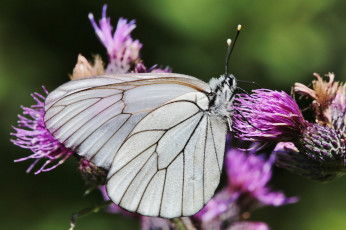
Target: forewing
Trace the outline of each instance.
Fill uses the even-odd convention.
[[[226,125],[225,120],[208,113],[209,101],[205,93],[191,92],[176,98],[168,102],[147,114],[134,128],[119,150],[114,159],[108,175],[107,186],[107,193],[114,203],[127,210],[145,215],[169,218],[192,215],[199,211],[212,197],[219,183],[225,147]]]
[[[209,85],[195,78],[185,75],[161,73],[162,74],[141,74],[109,75],[80,79],[68,82],[50,93],[46,100],[45,105],[46,114],[44,119],[46,127],[55,138],[69,148],[73,150],[79,155],[84,157],[90,160],[98,166],[109,169],[112,161],[119,148],[138,122],[152,110],[172,99],[189,92],[196,92],[201,91],[206,92],[210,91]]]

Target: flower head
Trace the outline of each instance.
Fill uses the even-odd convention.
[[[141,218],[141,230],[145,230],[162,229],[174,229],[171,222],[170,223],[169,219],[155,217],[143,216]]]
[[[256,222],[244,221],[240,221],[235,223],[227,230],[268,230],[270,229],[267,224],[266,224],[262,222]]]
[[[241,94],[235,99],[234,108],[235,112],[233,118],[232,128],[235,132],[235,136],[244,140],[255,141],[289,141],[301,133],[306,126],[306,123],[300,110],[294,99],[290,97],[287,93],[263,89],[253,90],[252,95]]]
[[[339,160],[344,158],[346,154],[345,149],[345,142],[337,131],[330,127],[324,126],[317,124],[310,124],[304,131],[301,138],[295,143],[298,149],[306,155],[322,162],[330,160],[334,161],[335,160]],[[342,163],[343,166],[343,160]]]
[[[234,221],[239,218],[239,209],[236,204],[236,201],[237,197],[233,196],[233,195],[227,187],[216,194],[207,204],[203,209],[193,216],[196,218],[206,225],[206,223],[210,226],[211,222],[215,222],[214,219],[220,226],[222,221],[219,220],[220,215],[225,216],[228,221]]]
[[[324,182],[329,181],[346,173],[346,168],[346,143],[341,137],[340,133],[329,127],[316,124],[310,124],[305,130],[301,137],[294,143],[278,143],[273,153],[276,155],[276,165],[287,170],[310,179],[316,180]]]
[[[207,204],[201,211],[194,215],[201,223],[202,229],[221,229],[221,226],[229,226],[241,219],[245,219],[249,212],[258,207],[268,205],[279,206],[297,201],[297,197],[288,198],[281,192],[275,192],[267,185],[272,175],[272,167],[274,159],[274,154],[266,161],[263,156],[256,156],[253,151],[248,153],[237,149],[231,149],[227,152],[226,161],[226,169],[228,177],[228,186],[217,193]]]
[[[332,72],[328,74],[329,81],[324,81],[323,77],[322,77],[316,73],[314,75],[316,79],[312,81],[312,89],[300,83],[296,83],[294,86],[294,90],[295,92],[304,96],[311,97],[313,100],[311,106],[314,112],[315,119],[318,124],[334,128],[338,132],[339,132],[345,141],[346,137],[346,84],[337,82],[335,80],[335,76]]]
[[[329,81],[324,81],[322,77],[316,73],[314,75],[316,80],[312,81],[312,89],[300,83],[295,83],[294,87],[294,91],[299,94],[313,98],[312,104],[312,108],[315,114],[316,122],[323,125],[332,126],[332,118],[334,109],[340,110],[340,112],[345,111],[346,107],[346,86],[334,81],[335,77],[334,73],[328,73]]]
[[[242,151],[236,149],[232,149],[228,151],[226,158],[226,169],[227,171],[229,188],[233,196],[237,197],[237,201],[242,211],[248,211],[256,207],[268,205],[279,206],[289,203],[293,203],[297,201],[297,198],[286,198],[282,192],[275,192],[267,185],[272,175],[272,167],[275,158],[273,154],[267,161],[262,155],[255,155],[252,151],[248,154]]]
[[[71,80],[79,79],[82,78],[87,77],[96,76],[104,74],[104,64],[101,57],[97,54],[94,58],[94,62],[93,64],[88,61],[85,57],[80,54],[78,56],[77,63],[74,69],[73,68],[73,73],[74,74],[70,75]]]
[[[133,40],[130,34],[135,29],[136,25],[134,20],[129,22],[125,19],[121,18],[119,20],[116,29],[112,35],[113,28],[110,22],[110,18],[106,16],[107,5],[104,5],[102,11],[102,17],[99,21],[99,26],[95,21],[94,17],[92,13],[89,14],[89,18],[91,22],[96,34],[101,42],[105,47],[107,51],[109,58],[109,63],[106,72],[109,73],[124,73],[128,72],[131,67],[139,58],[139,52],[143,45],[137,40]]]
[[[316,79],[312,83],[312,89],[302,84],[298,83],[294,84],[294,91],[304,96],[311,97],[313,100],[311,106],[315,116],[316,123],[312,123],[306,122],[305,128],[301,132],[289,145],[280,143],[275,148],[274,153],[277,156],[276,165],[280,167],[313,180],[323,181],[328,181],[346,173],[346,142],[345,138],[346,134],[346,88],[345,84],[339,83],[334,81],[334,74],[328,73],[329,81],[325,81],[318,74],[314,74]]]
[[[42,172],[49,171],[64,163],[73,153],[73,151],[67,148],[53,137],[45,127],[43,120],[45,112],[44,107],[44,103],[45,97],[37,92],[31,95],[37,103],[29,107],[22,107],[24,116],[19,115],[18,127],[13,127],[16,132],[10,134],[17,138],[11,141],[16,145],[23,148],[32,150],[33,154],[29,156],[15,160],[17,162],[30,159],[34,159],[34,163],[26,170],[28,174],[33,168],[42,158],[45,162],[40,169],[35,172],[35,174]],[[43,87],[46,94],[49,92]]]

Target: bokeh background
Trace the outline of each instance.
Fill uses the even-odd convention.
[[[243,24],[243,29],[231,59],[230,70],[238,79],[255,81],[266,88],[289,91],[295,81],[307,84],[313,79],[312,72],[324,74],[330,71],[335,72],[337,80],[346,81],[346,29],[346,3],[341,0],[307,0],[303,1],[245,0],[240,1],[212,0],[201,1],[195,0],[181,1],[177,0],[115,1],[104,2],[96,1],[68,0],[51,1],[35,0],[28,1],[14,0],[0,0],[0,90],[1,116],[0,123],[1,147],[0,174],[1,188],[0,229],[68,229],[71,214],[101,201],[101,197],[98,191],[82,198],[84,190],[83,183],[76,169],[77,162],[72,158],[65,164],[50,172],[37,175],[24,173],[31,162],[12,163],[14,159],[27,156],[30,152],[10,144],[11,125],[17,124],[17,114],[22,112],[20,105],[30,106],[33,102],[30,92],[42,92],[41,85],[45,85],[49,91],[66,82],[76,62],[79,52],[89,58],[94,54],[101,54],[106,61],[105,50],[97,39],[87,17],[89,12],[93,12],[96,18],[100,17],[103,3],[108,3],[108,13],[114,25],[119,17],[137,20],[137,28],[132,35],[143,43],[142,56],[147,66],[158,64],[172,67],[174,72],[189,74],[205,80],[218,76],[224,72],[224,62],[226,50],[226,38],[235,36],[237,24]],[[275,168],[272,184],[275,189],[284,190],[288,196],[296,195],[300,197],[300,203],[277,208],[267,207],[254,211],[250,219],[267,222],[272,229],[297,229],[301,230],[346,229],[346,177],[324,184],[311,181]],[[100,212],[80,219],[75,230],[104,229],[139,229],[139,224],[135,220]]]

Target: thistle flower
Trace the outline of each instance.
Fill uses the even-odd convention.
[[[93,64],[88,61],[85,57],[80,54],[78,56],[77,63],[74,69],[73,68],[73,73],[74,74],[70,75],[70,79],[73,80],[82,78],[87,77],[96,76],[104,74],[104,64],[102,60],[101,56],[97,55],[94,58],[94,62]]]
[[[305,121],[295,101],[290,96],[283,92],[272,91],[268,90],[255,90],[252,95],[241,95],[236,100],[234,107],[235,112],[233,125],[236,137],[247,140],[252,140],[266,142],[292,142],[297,150],[287,150],[286,156],[283,151],[276,152],[278,159],[277,165],[309,178],[321,181],[329,180],[341,174],[345,171],[345,143],[344,132],[339,129],[334,129],[329,121],[330,127],[325,123],[319,122],[318,124]],[[333,84],[329,84],[332,89],[335,89],[332,98],[324,101],[334,101],[336,97],[339,102],[341,97],[337,96],[338,88]],[[343,116],[338,122],[337,126],[344,127]],[[330,105],[327,109],[323,109],[324,114],[332,108]],[[320,92],[323,87],[319,87],[319,95],[325,95]],[[342,107],[344,103],[337,103],[338,107]],[[301,92],[305,87],[299,86]],[[313,91],[309,89],[311,96]],[[326,102],[323,106],[327,106]]]
[[[346,170],[345,163],[346,145],[339,132],[331,128],[317,124],[310,124],[304,132],[300,139],[294,143],[279,143],[274,150],[273,154],[276,154],[276,165],[287,170],[310,179],[317,180],[323,182],[329,181],[335,178],[345,174]]]
[[[226,167],[228,178],[228,187],[232,195],[237,198],[237,202],[242,212],[249,211],[257,207],[269,205],[275,206],[279,206],[290,203],[293,203],[297,201],[297,197],[288,198],[281,192],[275,192],[267,185],[272,176],[272,168],[275,158],[274,154],[266,161],[264,155],[255,155],[253,151],[248,154],[242,151],[236,149],[232,149],[228,151],[226,158]]]
[[[297,197],[288,198],[281,192],[275,192],[267,185],[272,175],[272,167],[274,160],[274,154],[266,161],[263,156],[256,156],[253,151],[248,153],[235,149],[231,149],[227,152],[226,159],[226,169],[228,177],[228,186],[216,194],[201,211],[193,216],[200,221],[203,229],[222,229],[222,226],[228,226],[244,218],[249,212],[258,207],[269,205],[276,206],[297,202]]]
[[[329,73],[329,82],[324,81],[318,74],[314,74],[316,80],[312,81],[313,89],[297,82],[294,87],[294,91],[304,96],[308,96],[312,98],[312,107],[315,117],[316,123],[308,123],[307,121],[305,126],[297,137],[292,139],[293,143],[289,145],[279,143],[275,148],[274,153],[277,157],[276,165],[307,178],[325,182],[344,174],[346,171],[346,143],[345,139],[346,123],[346,89],[345,85],[334,81],[334,74]]]
[[[159,229],[166,230],[173,229],[171,223],[168,219],[152,217],[142,216],[141,219],[141,230],[148,230]]]
[[[343,159],[345,154],[346,154],[345,149],[345,142],[341,138],[338,132],[331,128],[317,124],[312,124],[305,129],[303,133],[301,138],[295,143],[297,148],[306,155],[315,159],[322,161],[322,162],[330,160],[332,161],[337,160]],[[342,160],[342,165],[344,163]]]
[[[44,105],[45,97],[38,93],[31,94],[36,102],[36,104],[29,107],[22,107],[24,116],[19,115],[18,128],[14,127],[12,128],[17,132],[10,134],[18,139],[10,140],[16,145],[22,148],[29,149],[34,153],[30,156],[14,160],[18,162],[30,159],[34,159],[34,161],[26,171],[28,174],[41,159],[46,161],[41,167],[41,168],[36,171],[35,174],[52,170],[66,161],[69,157],[73,155],[73,151],[65,147],[52,136],[45,127],[43,120],[45,112]],[[44,92],[48,95],[48,91],[43,87]]]
[[[109,61],[106,71],[108,73],[124,73],[129,72],[131,67],[139,58],[139,54],[142,44],[137,40],[133,40],[129,34],[135,29],[136,25],[134,20],[129,22],[125,19],[121,18],[119,20],[116,29],[112,35],[113,28],[110,22],[110,18],[106,16],[107,5],[104,5],[102,11],[102,17],[99,21],[99,26],[95,21],[94,17],[92,13],[89,14],[89,18],[94,29],[96,34],[101,42],[107,50]]]
[[[188,217],[182,217],[171,219],[159,218],[157,217],[141,216],[141,229],[144,230],[155,230],[153,229],[162,230],[185,229],[186,230],[196,230],[190,218]]]
[[[244,221],[240,221],[235,223],[227,230],[269,230],[269,229],[268,225],[262,222],[256,222]]]
[[[308,96],[313,99],[312,104],[312,108],[314,112],[316,122],[322,125],[334,128],[338,132],[339,132],[344,141],[346,138],[346,84],[337,82],[335,80],[335,76],[332,72],[327,75],[329,77],[329,81],[324,81],[322,77],[315,73],[314,75],[316,79],[312,83],[313,88],[311,89],[304,85],[300,83],[296,83],[294,86],[294,90],[295,92],[304,96]]]
[[[294,87],[294,91],[299,94],[303,96],[308,96],[313,99],[312,108],[315,114],[316,122],[322,125],[331,127],[332,123],[333,109],[335,108],[341,112],[344,112],[346,108],[346,86],[334,81],[335,77],[334,73],[328,73],[329,81],[324,81],[322,77],[316,73],[314,75],[316,80],[312,81],[312,89],[300,83],[295,83]]]
[[[264,142],[277,141],[275,142],[284,141],[290,141],[298,135],[300,135],[307,125],[299,108],[295,101],[286,93],[282,91],[281,92],[264,89],[253,90],[252,95],[241,94],[235,99],[234,108],[235,112],[233,118],[232,128],[235,133],[235,137],[245,140]]]
[[[216,229],[222,225],[223,225],[222,221],[223,222],[227,220],[230,224],[231,223],[239,219],[240,213],[239,207],[236,204],[237,196],[234,196],[232,192],[228,188],[224,188],[215,195],[207,204],[201,211],[194,215],[194,217],[201,221],[205,228],[209,228]]]

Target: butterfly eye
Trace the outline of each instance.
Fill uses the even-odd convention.
[[[227,85],[231,86],[233,82],[232,83],[232,79],[228,76],[227,75],[226,80]]]

